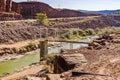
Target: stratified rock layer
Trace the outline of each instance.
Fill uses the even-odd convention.
[[[6,9],[6,0],[0,0],[0,12],[4,12]]]
[[[92,16],[94,14],[88,14],[73,10],[65,9],[62,10],[61,8],[61,10],[55,9],[50,6],[47,4],[40,2],[22,2],[18,3],[14,2],[11,0],[6,0],[8,1],[4,0],[1,0],[0,3],[0,12],[8,12],[8,16],[9,16],[9,12],[10,14],[11,12],[19,14],[21,16],[23,16],[23,18],[37,18],[36,15],[38,13],[46,13],[48,17],[56,18],[57,17],[73,17],[86,16],[90,16],[88,15]],[[4,17],[6,19],[4,20],[9,20],[9,19],[10,18],[13,19],[13,18],[4,16],[5,15],[0,15],[1,16],[3,17],[1,18],[0,19],[1,20],[3,20]],[[14,19],[16,19],[17,19],[19,18],[18,17],[16,18],[15,16]],[[22,19],[22,17],[20,18],[19,19]]]

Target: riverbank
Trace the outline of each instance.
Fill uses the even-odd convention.
[[[96,79],[97,80],[107,80],[111,79],[114,80],[118,80],[120,79],[119,75],[120,77],[120,50],[120,33],[116,33],[112,34],[106,34],[99,38],[98,38],[91,43],[88,47],[81,48],[79,49],[69,50],[64,50],[61,54],[57,54],[54,59],[53,63],[54,65],[54,69],[52,73],[50,72],[44,74],[44,71],[43,73],[30,76],[21,78],[22,80],[23,78],[30,79],[42,79],[44,78],[45,80],[49,79],[50,80],[54,80],[55,78],[65,80],[69,79],[68,80],[72,79],[77,80],[85,79],[89,80],[93,79],[92,80]]]
[[[18,59],[22,57],[27,54],[35,54],[36,53],[36,49],[38,51],[37,49],[40,49],[39,45],[40,45],[39,41],[41,40],[39,39],[35,40],[32,40],[19,42],[12,44],[8,44],[10,45],[6,44],[0,45],[0,49],[4,51],[2,51],[3,53],[4,54],[0,56],[0,62],[5,62],[5,61]],[[48,44],[48,48],[55,47],[60,47],[60,44],[59,43],[55,43],[53,42]],[[6,50],[7,48],[7,52]]]
[[[106,20],[107,16],[103,17],[104,16],[87,16],[87,17],[65,18],[59,18],[49,19],[50,23],[49,25],[40,25],[37,21],[33,20],[25,20],[20,21],[20,20],[13,22],[15,21],[10,21],[0,22],[0,56],[2,55],[11,54],[23,54],[30,51],[35,50],[39,48],[39,40],[41,38],[52,37],[53,39],[56,38],[69,40],[67,39],[77,39],[83,37],[94,35],[101,35],[108,32],[115,32],[120,31],[119,29],[115,28],[110,28],[111,23],[110,25],[109,23],[104,25],[103,26],[102,25]],[[109,28],[100,29],[98,25],[97,25],[100,20],[101,23],[99,24],[103,27],[107,27]],[[34,40],[38,40],[38,41],[34,41]],[[85,23],[88,22],[89,20],[89,23]],[[84,28],[81,27],[84,26]],[[92,24],[94,25],[91,25]],[[95,27],[92,27],[93,26]]]
[[[22,67],[27,66],[33,63],[38,62],[39,62],[40,58],[39,54],[40,50],[41,49],[36,49],[38,50],[27,52],[29,53],[24,54],[21,58],[13,60],[9,60],[4,62],[0,62],[0,66],[1,70],[0,71],[0,75],[3,74],[3,75],[7,73],[10,73],[16,70],[17,69],[24,68]],[[69,43],[57,43],[59,42],[55,43],[57,42],[53,42],[48,44],[50,45],[48,48],[48,54],[50,55],[52,53],[60,53],[61,51],[61,49],[70,49],[71,48]],[[73,49],[75,49],[88,46],[89,45],[82,44],[78,44],[74,43],[73,45]],[[90,42],[96,37],[92,37],[93,36],[83,39],[78,40],[80,41],[86,41]]]
[[[15,73],[5,75],[5,76],[0,77],[1,80],[10,80],[13,79],[11,80],[16,79],[20,79],[22,77],[29,75],[34,75],[38,73],[39,71],[44,69],[44,65],[39,65],[41,64],[37,63],[36,64],[28,66],[14,72]]]

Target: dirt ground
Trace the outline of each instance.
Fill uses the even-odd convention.
[[[78,76],[74,75],[68,78],[71,80],[120,80],[120,33],[117,34],[112,34],[108,36],[105,36],[96,40],[91,43],[89,47],[80,49],[70,50],[65,50],[67,51],[63,52],[63,56],[65,54],[68,54],[69,57],[69,54],[83,54],[85,57],[87,61],[87,63],[81,64],[76,64],[75,68],[72,70],[78,73]],[[75,56],[73,60],[77,58]],[[69,58],[68,59],[69,61]]]

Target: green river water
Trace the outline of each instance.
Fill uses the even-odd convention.
[[[38,62],[39,60],[39,54],[29,54],[31,55],[28,54],[26,55],[25,55],[19,59],[6,61],[7,62],[0,62],[0,75],[2,75],[6,73],[10,73],[13,72],[13,71],[21,68],[29,65],[32,63]]]
[[[4,75],[6,73],[11,73],[15,71],[15,70],[19,70],[19,69],[27,66],[33,63],[38,62],[39,62],[40,59],[39,54],[39,48],[38,50],[30,52],[31,53],[36,53],[34,54],[26,54],[22,57],[18,59],[14,60],[4,61],[6,62],[0,62],[0,76]],[[48,48],[48,53],[59,53],[61,49],[70,49],[70,44],[68,43],[63,43],[61,47],[54,47]],[[75,44],[74,42],[73,47],[75,49],[80,48],[81,47],[85,47],[89,45],[84,44]],[[88,41],[88,42],[94,39],[86,39],[82,41]]]

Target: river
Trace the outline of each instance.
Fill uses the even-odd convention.
[[[4,75],[6,73],[11,73],[15,71],[16,70],[18,70],[29,65],[33,63],[39,62],[40,58],[39,53],[40,52],[39,49],[31,52],[29,52],[22,57],[18,59],[14,60],[4,61],[6,62],[0,62],[0,76]],[[61,45],[59,46],[53,46],[48,48],[48,52],[49,54],[52,53],[59,53],[61,49],[70,49],[70,43],[57,43]],[[75,49],[88,46],[87,44],[82,44],[74,43],[73,45],[73,49]],[[85,41],[90,42],[95,38],[97,37],[87,37],[89,38],[78,40],[81,41]],[[30,53],[35,53],[33,54],[28,54]]]

